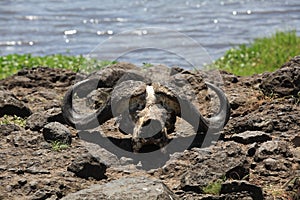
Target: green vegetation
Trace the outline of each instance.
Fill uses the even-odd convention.
[[[202,187],[203,193],[208,194],[219,195],[220,193],[222,184],[225,180],[225,178],[221,178],[223,179],[218,179],[215,181],[209,184],[203,188]]]
[[[21,127],[25,127],[26,123],[26,119],[24,119],[15,115],[13,116],[5,115],[1,118],[0,119],[0,125],[14,124],[19,126]]]
[[[291,31],[289,32],[278,32],[270,37],[260,38],[256,39],[248,45],[241,45],[235,48],[233,48],[227,51],[224,56],[215,61],[209,68],[217,68],[231,72],[237,75],[250,75],[267,71],[274,71],[291,58],[297,55],[300,55],[300,37],[297,36],[296,31]],[[62,54],[43,56],[34,56],[30,54],[21,55],[15,54],[10,54],[12,55],[0,56],[0,80],[15,73],[23,68],[29,68],[41,66],[45,66],[53,68],[61,68],[73,70],[73,71],[90,72],[111,64],[116,63],[115,61],[99,61],[95,59],[83,57],[82,55],[78,56],[60,55]],[[144,67],[150,67],[153,65],[149,63],[143,63]]]
[[[53,141],[51,144],[52,150],[57,151],[59,151],[69,148],[69,145],[59,141]]]
[[[144,62],[143,65],[144,68],[148,68],[154,66],[153,64]]]
[[[0,56],[0,79],[5,78],[15,73],[21,69],[25,68],[29,68],[41,66],[46,66],[52,68],[60,68],[69,69],[75,71],[90,72],[101,68],[110,64],[115,63],[115,61],[111,62],[112,61],[99,61],[95,59],[86,58],[82,56],[70,56],[58,54],[57,55],[41,56],[33,56],[30,54],[19,55],[17,54],[10,54],[12,55]]]
[[[250,45],[241,45],[236,48],[233,48],[227,51],[224,56],[214,62],[212,66],[235,74],[243,76],[266,72],[267,71],[273,71],[277,69],[291,58],[297,55],[300,55],[300,37],[296,36],[296,31],[291,31],[289,32],[278,32],[270,37],[259,38],[254,40]]]

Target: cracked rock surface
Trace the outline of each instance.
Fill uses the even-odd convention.
[[[223,88],[229,100],[232,110],[231,118],[215,143],[205,148],[195,148],[168,155],[160,166],[148,169],[143,168],[143,163],[137,162],[139,155],[133,158],[128,154],[116,155],[108,149],[82,140],[78,131],[67,125],[60,110],[63,96],[69,87],[75,83],[76,74],[70,71],[43,67],[23,70],[11,77],[0,81],[0,199],[100,199],[129,199],[134,196],[138,199],[217,199],[300,199],[300,112],[299,81],[300,57],[295,57],[276,71],[247,77],[238,77],[225,72],[220,72],[224,82]],[[104,145],[114,146],[113,142],[126,146],[128,135],[122,135],[118,129],[116,121],[111,120],[94,130],[88,131],[86,135],[99,134],[113,138],[110,143],[109,139]],[[191,72],[176,68],[179,77],[183,75],[196,91],[201,91],[204,87],[200,72]],[[206,104],[212,96],[202,92],[197,98],[199,110],[207,118],[211,113]],[[173,135],[193,135],[193,130],[183,121],[178,120],[178,124]],[[15,115],[22,118],[26,121],[25,125],[16,120],[7,120],[3,115]],[[55,150],[51,141],[60,141],[67,144],[66,149],[58,145]],[[118,63],[117,65],[125,70],[134,67],[131,63]],[[45,128],[50,130],[51,140],[43,135]],[[154,161],[152,157],[148,164]]]

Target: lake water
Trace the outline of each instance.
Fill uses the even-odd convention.
[[[70,55],[88,54],[97,47],[101,54],[126,60],[137,63],[146,62],[156,62],[174,65],[179,57],[176,52],[182,52],[193,58],[204,52],[212,59],[218,58],[229,48],[236,45],[250,42],[257,37],[268,36],[279,30],[295,30],[300,34],[300,2],[296,0],[199,0],[158,0],[154,1],[144,0],[127,1],[123,0],[89,0],[85,1],[79,0],[1,0],[0,5],[0,55],[15,53],[31,53],[35,55],[46,55],[59,53]],[[154,36],[157,49],[142,49],[129,52],[120,52],[120,46],[131,44],[131,37],[133,33],[140,37]],[[182,46],[185,34],[203,47],[202,52],[198,52],[199,48]],[[120,34],[125,37],[121,40],[106,40],[111,37],[116,38]],[[164,48],[167,46],[175,51],[166,53]],[[156,27],[153,34],[147,27]],[[106,41],[105,45],[98,45]],[[129,35],[123,33],[129,31]],[[130,32],[135,29],[139,30]]]

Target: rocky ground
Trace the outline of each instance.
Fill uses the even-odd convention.
[[[300,199],[300,110],[299,106],[300,98],[300,57],[295,57],[275,72],[246,77],[238,77],[221,71],[224,82],[224,90],[230,102],[232,110],[231,118],[215,144],[205,148],[196,148],[175,153],[159,168],[145,169],[131,158],[119,157],[99,146],[82,140],[78,136],[78,131],[67,125],[62,115],[61,104],[64,95],[67,90],[76,80],[76,74],[67,70],[44,68],[24,69],[13,76],[0,81],[0,199],[160,199],[293,199]],[[103,130],[115,130],[111,125],[105,124]]]

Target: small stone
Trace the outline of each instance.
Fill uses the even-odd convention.
[[[134,162],[134,160],[132,158],[122,157],[120,159],[120,164],[122,165],[133,164]]]
[[[9,192],[13,191],[12,190],[12,186],[8,185],[6,187],[6,191]]]
[[[232,135],[231,139],[236,142],[239,143],[244,144],[248,144],[265,142],[272,139],[269,135],[264,132],[260,131],[245,131],[245,132],[237,134]]]
[[[18,182],[18,183],[20,186],[24,186],[27,182],[27,180],[25,179],[20,179]]]
[[[74,160],[70,166],[68,166],[67,170],[72,172],[76,174],[75,175],[81,178],[87,179],[90,177],[91,177],[97,180],[105,179],[106,177],[105,173],[107,168],[107,167],[104,163],[100,162],[97,158],[94,157],[90,154],[86,154],[79,156],[75,161]]]
[[[300,136],[295,136],[292,140],[293,145],[296,147],[300,147]]]
[[[250,157],[254,156],[257,148],[257,143],[252,143],[254,144],[250,144],[248,149],[247,152],[247,156],[251,156]]]
[[[38,182],[34,181],[30,181],[32,182],[29,182],[29,185],[32,190],[35,190],[37,187],[38,186]]]
[[[52,122],[44,126],[43,131],[43,135],[45,140],[48,142],[58,141],[65,144],[71,144],[71,134],[70,130],[63,125],[58,122]]]
[[[36,200],[44,199],[48,199],[51,195],[51,193],[47,191],[41,189],[41,190],[36,191],[33,195],[31,199]]]

